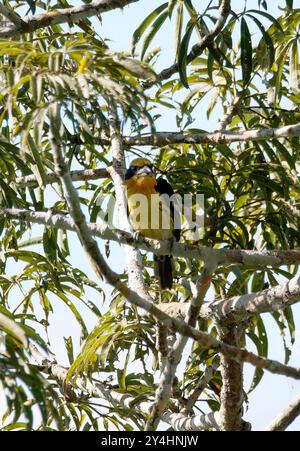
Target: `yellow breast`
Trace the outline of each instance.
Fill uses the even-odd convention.
[[[155,189],[157,183],[154,177],[150,176],[146,176],[144,177],[133,177],[126,181],[128,205],[130,216],[130,220],[134,229],[140,232],[143,236],[155,239],[170,239],[173,235],[173,221],[170,214],[170,209],[163,198],[162,199]]]

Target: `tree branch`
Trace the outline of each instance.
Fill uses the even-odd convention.
[[[70,172],[71,177],[73,182],[81,181],[85,181],[87,182],[93,180],[101,179],[110,177],[108,170],[104,168],[99,168],[101,169],[96,169],[76,170]],[[36,176],[33,174],[31,175],[21,177],[17,177],[13,182],[19,187],[27,187],[39,185]],[[58,175],[52,172],[53,173],[47,173],[45,179],[45,183],[49,184],[56,183],[59,181]]]
[[[240,431],[242,428],[242,407],[244,399],[243,392],[243,363],[235,361],[225,355],[221,354],[221,366],[222,386],[220,398],[221,402],[219,414],[219,425],[222,431]],[[244,332],[243,327],[232,325],[228,328],[221,328],[221,332],[220,336],[223,342],[231,345],[240,347],[240,334]]]
[[[224,130],[220,130],[208,133],[194,133],[190,134],[186,133],[168,132],[158,132],[147,135],[127,137],[123,137],[124,146],[146,146],[163,147],[168,145],[183,144],[225,144],[237,142],[256,141],[263,141],[281,138],[298,137],[300,136],[300,123],[297,124],[286,126],[279,128],[268,128],[235,132]],[[96,141],[100,144],[108,144],[109,140],[103,138]]]
[[[23,18],[21,22],[13,26],[0,29],[0,38],[8,38],[20,35],[26,33],[31,33],[39,29],[58,24],[74,22],[74,23],[87,18],[98,15],[111,10],[124,7],[140,0],[95,0],[93,3],[85,4],[79,6],[62,9],[56,9],[52,11],[36,15]]]
[[[180,335],[176,341],[168,357],[168,359],[160,380],[159,385],[156,391],[155,401],[151,410],[151,416],[147,422],[145,430],[150,431],[156,430],[163,414],[166,409],[171,395],[175,374],[179,363],[180,363],[184,349],[188,340],[188,337]],[[203,301],[211,283],[211,273],[216,268],[215,264],[210,263],[209,267],[204,267],[202,274],[198,282],[197,296],[192,301],[189,307],[185,320],[188,325],[192,327],[195,327],[200,309]]]
[[[1,14],[11,21],[16,27],[19,27],[23,25],[24,23],[24,22],[20,16],[15,12],[11,9],[7,7],[3,4],[0,4],[0,14]],[[1,33],[1,28],[0,31]]]
[[[219,10],[219,17],[214,27],[211,32],[204,36],[201,41],[193,46],[190,52],[187,56],[187,64],[188,64],[201,55],[204,50],[208,47],[221,32],[225,24],[231,10],[231,4],[230,0],[221,0]],[[178,72],[178,64],[176,63],[160,72],[158,75],[158,81],[164,81],[162,80],[169,79],[173,75]],[[153,82],[150,81],[143,84],[144,88],[148,89],[154,85],[157,81]]]
[[[135,236],[130,233],[116,229],[112,229],[107,225],[101,225],[93,223],[87,223],[87,228],[90,234],[106,240],[116,241],[121,244],[127,244],[136,248],[159,255],[172,255],[178,257],[200,259],[205,262],[214,261],[219,265],[223,265],[238,264],[250,267],[300,265],[300,250],[290,250],[256,251],[225,249],[215,249],[182,243],[173,243],[170,248],[170,241],[159,241]],[[53,214],[50,208],[49,213],[41,212],[34,212],[29,210],[0,208],[0,217],[49,226],[55,228],[59,228],[75,232],[77,229],[73,219],[61,214]]]
[[[167,423],[172,425],[173,429],[176,431],[201,431],[213,429],[219,431],[220,429],[218,424],[219,414],[218,412],[212,412],[208,414],[189,417],[184,414],[180,413],[172,413],[168,411],[162,416],[162,420]]]
[[[190,413],[193,409],[194,406],[205,389],[207,385],[213,378],[214,377],[219,366],[219,361],[216,365],[214,361],[213,364],[206,367],[204,372],[200,379],[199,380],[194,390],[187,400],[185,408],[181,412],[185,414],[190,414]]]
[[[141,402],[137,403],[135,398],[130,395],[118,392],[109,388],[104,384],[99,381],[95,382],[91,382],[88,378],[77,376],[75,380],[71,379],[66,385],[66,380],[68,369],[50,360],[45,356],[32,344],[30,348],[32,356],[39,366],[41,371],[46,373],[52,377],[64,388],[65,392],[69,393],[76,399],[87,395],[92,398],[100,399],[104,399],[112,405],[121,408],[130,410],[135,409],[139,409],[143,414],[148,415],[152,402]],[[168,411],[163,414],[162,420],[170,425],[174,430],[179,431],[181,430],[196,431],[207,429],[217,429],[218,425],[216,419],[218,413],[212,413],[204,415],[189,417],[181,413],[173,413]],[[76,392],[78,389],[82,393],[78,396]]]
[[[231,122],[235,114],[237,113],[239,105],[242,99],[242,97],[241,93],[235,98],[234,98],[232,103],[229,107],[225,114],[221,117],[218,123],[216,131],[220,131],[221,132],[225,130]]]
[[[243,295],[234,297],[227,300],[218,301],[203,305],[200,313],[201,317],[214,318],[219,322],[224,322],[228,323],[237,322],[259,314],[281,310],[295,303],[300,301],[300,276],[295,276],[294,278],[284,283],[257,293]]]
[[[107,264],[98,247],[97,242],[93,239],[91,231],[87,224],[84,216],[81,210],[80,202],[77,191],[73,186],[67,164],[64,160],[62,152],[58,145],[53,133],[50,138],[54,156],[56,169],[62,181],[65,192],[65,197],[78,235],[96,273],[104,277],[106,281],[116,289],[131,303],[136,306],[141,308],[157,319],[168,328],[176,330],[180,334],[194,339],[198,341],[200,346],[205,349],[212,348],[217,352],[221,352],[234,360],[247,362],[256,367],[263,368],[273,373],[283,375],[297,379],[300,379],[300,369],[293,368],[276,361],[265,359],[247,351],[223,343],[207,333],[201,332],[182,321],[175,318],[171,317],[161,310],[154,304],[146,300],[130,289],[125,283],[121,281],[119,275],[112,271]]]
[[[282,138],[296,137],[300,136],[300,123],[294,125],[273,129],[250,130],[241,132],[234,132],[223,130],[210,133],[202,133],[188,134],[172,132],[159,132],[144,136],[123,136],[122,140],[124,147],[139,146],[144,146],[163,147],[168,145],[183,144],[218,144],[248,141],[260,141]],[[73,181],[87,181],[110,177],[109,169],[102,168],[98,169],[80,170],[71,171],[71,177]],[[17,177],[15,181],[16,185],[21,187],[30,186],[34,186],[38,184],[37,178],[33,174],[22,177]],[[59,177],[54,173],[48,173],[46,176],[46,183],[50,184],[58,181]],[[104,138],[96,138],[94,144],[110,145],[110,139]],[[77,136],[74,136],[74,139],[78,140]]]
[[[281,414],[272,421],[266,429],[266,431],[285,431],[288,427],[300,414],[300,395],[298,395]]]

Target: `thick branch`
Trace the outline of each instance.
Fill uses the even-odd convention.
[[[288,427],[300,414],[300,395],[298,395],[280,415],[274,419],[266,429],[266,431],[285,431]]]
[[[193,46],[190,52],[187,56],[187,64],[188,64],[201,55],[204,50],[208,47],[221,32],[225,24],[231,10],[231,4],[230,0],[221,0],[220,4],[219,13],[219,17],[214,27],[211,32],[204,36],[201,41]],[[178,65],[177,63],[164,70],[158,75],[158,80],[161,81],[168,79],[173,75],[178,72]],[[153,82],[149,82],[144,84],[144,88],[149,88],[155,84]]]
[[[43,28],[57,24],[68,23],[72,22],[75,23],[81,20],[104,13],[111,10],[124,7],[140,0],[95,0],[93,3],[85,4],[79,6],[62,9],[58,9],[48,12],[33,16],[25,17],[20,23],[13,26],[0,29],[0,38],[7,38],[17,36],[26,33],[30,33],[42,28]]]
[[[163,147],[168,145],[183,144],[207,144],[211,143],[216,144],[250,141],[269,140],[281,138],[300,137],[300,124],[294,125],[273,129],[250,130],[242,132],[233,132],[222,130],[210,133],[202,133],[188,134],[172,132],[158,132],[150,135],[134,136],[133,137],[127,136],[122,137],[123,147],[138,146],[146,146]],[[109,169],[102,168],[93,170],[81,170],[71,171],[71,176],[73,181],[87,181],[110,177],[110,173]],[[33,174],[26,176],[16,178],[15,183],[19,186],[34,186],[38,184],[37,178]],[[58,181],[59,177],[54,173],[48,173],[46,177],[46,183],[50,184]],[[96,139],[94,144],[110,145],[110,140],[105,138]],[[74,137],[78,140],[77,136]]]
[[[258,293],[248,294],[231,298],[227,300],[223,300],[203,305],[200,314],[201,316],[210,318],[213,317],[220,322],[224,321],[229,322],[237,322],[259,314],[281,310],[295,303],[300,301],[300,276],[296,276],[283,284],[281,284]]]
[[[172,425],[175,431],[200,431],[213,429],[219,431],[220,429],[218,424],[219,414],[218,412],[212,412],[208,414],[204,415],[200,415],[189,417],[184,414],[167,412],[162,416],[162,420],[167,423]]]
[[[88,223],[87,226],[89,233],[102,239],[115,241],[121,244],[126,244],[159,255],[171,255],[179,257],[200,259],[205,262],[213,261],[218,265],[240,264],[249,267],[300,265],[300,250],[292,250],[282,251],[278,250],[268,251],[256,251],[221,249],[215,249],[181,243],[174,243],[170,246],[170,241],[158,241],[134,236],[127,232],[116,229],[111,229],[106,225],[102,226],[98,224]],[[76,232],[76,227],[74,221],[65,215],[53,214],[50,209],[48,213],[40,212],[35,212],[28,210],[0,208],[0,217],[32,223],[40,224]]]
[[[222,386],[220,398],[221,402],[219,414],[219,425],[222,431],[239,431],[243,428],[242,420],[243,390],[243,363],[235,361],[225,355],[221,354],[221,366]],[[240,342],[240,334],[243,333],[239,326],[234,325],[229,328],[221,328],[221,337],[222,341],[230,345],[239,346]]]
[[[281,138],[298,137],[300,136],[300,123],[279,128],[268,128],[235,132],[224,130],[220,130],[208,133],[192,133],[194,134],[171,132],[159,132],[147,135],[127,137],[122,138],[125,146],[146,146],[163,147],[168,145],[183,144],[226,144],[235,142],[256,141],[263,141]],[[108,144],[108,139],[100,139],[98,144]]]

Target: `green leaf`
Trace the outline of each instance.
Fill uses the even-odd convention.
[[[145,38],[141,51],[141,59],[144,59],[144,57],[149,46],[157,33],[162,26],[165,21],[168,17],[168,12],[163,12],[155,21],[152,26],[149,32]]]
[[[73,341],[71,336],[67,338],[64,338],[65,346],[66,346],[69,363],[71,365],[73,364],[74,360],[74,356]]]
[[[178,69],[180,77],[180,79],[184,87],[189,88],[187,77],[187,55],[189,44],[195,25],[195,23],[190,21],[187,27],[186,33],[185,34],[180,44],[179,52],[178,57]]]
[[[31,169],[32,169],[37,178],[38,183],[40,187],[44,187],[46,184],[47,178],[43,162],[40,154],[40,150],[37,148],[35,143],[33,139],[29,133],[27,136],[27,144],[30,151],[35,162],[35,165],[32,165]]]
[[[118,373],[118,381],[120,389],[124,391],[126,390],[126,375],[130,357],[130,349],[129,349],[126,355],[124,366],[123,370],[119,370]]]
[[[57,259],[57,230],[53,229],[54,228],[45,227],[43,237],[43,245],[44,251],[47,256],[49,260],[55,262]]]
[[[178,0],[169,0],[168,5],[168,13],[170,20],[171,18],[173,13],[176,5],[178,4],[178,6],[183,2],[178,2]]]
[[[164,3],[157,8],[149,14],[135,31],[133,35],[132,46],[132,54],[134,54],[137,45],[145,31],[148,27],[160,14],[163,11],[168,7],[168,3]]]
[[[273,23],[276,28],[283,34],[284,34],[284,31],[280,23],[275,17],[268,13],[260,10],[248,10],[247,13],[254,13],[262,16],[266,18]]]
[[[251,289],[253,293],[259,292],[263,290],[264,289],[264,285],[265,273],[263,272],[258,272],[254,274],[252,282],[252,286]]]
[[[269,34],[265,29],[264,27],[258,19],[250,14],[246,14],[256,23],[257,26],[260,30],[263,36],[263,39],[266,47],[268,60],[269,61],[268,68],[271,69],[275,59],[275,49],[273,41]]]
[[[11,318],[3,313],[0,312],[0,329],[17,340],[18,342],[22,344],[24,348],[26,348],[28,344],[26,335],[22,327]]]
[[[27,424],[24,422],[13,422],[1,428],[1,430],[6,431],[22,430],[26,430],[27,428]]]
[[[286,5],[289,12],[292,12],[293,8],[293,0],[286,0]]]
[[[287,323],[290,334],[291,343],[294,344],[295,341],[296,327],[294,319],[293,311],[291,307],[287,307],[283,312],[284,317]]]
[[[290,54],[290,70],[291,88],[295,93],[299,93],[300,89],[300,69],[299,58],[298,43],[299,43],[298,39],[295,39],[291,47]]]
[[[178,2],[177,10],[176,15],[175,31],[174,36],[174,46],[176,58],[177,60],[179,56],[180,43],[181,41],[183,22],[184,17],[183,10],[183,2]]]
[[[247,23],[243,17],[241,20],[241,63],[242,67],[243,83],[246,87],[249,83],[251,78],[253,66],[252,44],[251,35]]]
[[[36,4],[35,0],[26,0],[26,2],[29,6],[32,14],[35,14],[36,10],[36,6],[35,2]]]
[[[285,45],[281,50],[280,54],[276,60],[277,66],[277,70],[275,76],[276,81],[275,86],[275,96],[274,100],[275,106],[279,102],[281,95],[280,96],[282,89],[282,82],[285,64],[286,64],[287,55],[290,49],[291,44],[292,46],[292,41],[288,41]]]

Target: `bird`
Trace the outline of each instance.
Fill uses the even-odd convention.
[[[154,166],[150,160],[145,158],[138,158],[132,161],[126,172],[125,178],[125,182],[127,189],[127,199],[130,221],[133,229],[141,235],[148,238],[160,240],[174,240],[179,241],[180,237],[180,230],[177,226],[178,222],[178,217],[174,207],[173,202],[168,201],[166,195],[170,198],[174,195],[174,190],[168,181],[161,177],[156,178]],[[170,255],[159,256],[154,253],[154,274],[158,278],[161,290],[173,289],[173,274],[174,266],[173,257]],[[141,205],[143,199],[145,200],[145,204]]]

